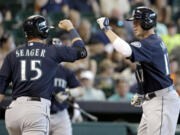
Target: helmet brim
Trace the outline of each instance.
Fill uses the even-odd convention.
[[[48,26],[49,29],[54,29],[56,27],[52,26]]]
[[[132,18],[127,18],[126,21],[133,21],[134,19],[134,17],[130,17]]]

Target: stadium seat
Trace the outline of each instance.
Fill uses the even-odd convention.
[[[32,3],[28,2],[26,5],[26,9],[30,10],[34,9],[34,1],[33,3],[31,2]]]
[[[88,19],[90,22],[92,26],[92,28],[94,28],[96,30],[98,26],[97,22],[96,24],[96,19],[97,19],[94,13],[87,13],[89,14],[85,13],[81,13],[81,17],[84,18]]]
[[[14,29],[16,22],[15,20],[10,20],[12,21],[3,21],[3,26],[5,30],[10,30]]]
[[[50,24],[51,22],[53,26],[54,24],[56,27],[59,22],[59,20],[65,19],[65,15],[63,13],[57,12],[51,12],[47,14],[47,18],[50,22]]]
[[[107,98],[113,95],[114,93],[114,89],[112,88],[104,88],[102,89],[105,94],[106,98]]]
[[[19,29],[14,29],[12,32],[12,34],[15,40],[15,42],[17,46],[23,43],[25,43],[25,39],[23,29],[21,28],[17,28]]]
[[[16,21],[23,21],[28,17],[34,14],[34,11],[32,10],[22,10],[18,12],[15,18]]]
[[[17,13],[21,10],[22,6],[20,3],[10,3],[8,6],[11,11],[13,19],[16,15],[17,15]]]
[[[20,1],[18,0],[0,0],[0,4],[1,3],[8,5],[9,4],[20,3]]]

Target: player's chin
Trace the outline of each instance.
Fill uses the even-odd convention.
[[[144,35],[144,33],[139,31],[137,31],[134,33],[136,38],[138,39],[142,39]]]
[[[134,33],[136,37],[136,38],[140,38],[141,36],[141,34],[139,32],[135,31]]]

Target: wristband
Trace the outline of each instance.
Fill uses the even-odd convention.
[[[72,40],[72,44],[73,43],[78,40],[81,40],[81,38],[79,37],[75,38]]]
[[[80,37],[76,30],[75,29],[71,29],[69,32],[70,36],[71,36],[71,40],[75,39],[76,38],[80,38]]]

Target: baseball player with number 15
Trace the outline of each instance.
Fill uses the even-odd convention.
[[[156,25],[157,14],[151,9],[146,7],[137,7],[133,12],[132,18],[129,18],[128,21],[133,21],[133,27],[135,35],[139,40],[139,41],[128,43],[119,37],[112,31],[110,27],[108,18],[104,17],[98,18],[97,22],[110,40],[115,49],[133,62],[137,62],[137,67],[136,76],[138,83],[139,88],[138,88],[137,92],[131,100],[131,104],[137,107],[141,107],[141,104],[143,109],[143,113],[140,124],[138,130],[138,135],[174,135],[176,127],[180,109],[180,99],[177,94],[175,90],[174,86],[170,77],[170,73],[168,55],[167,49],[165,45],[159,36],[155,34],[154,29]]]
[[[63,20],[58,24],[59,28],[66,30],[69,32],[72,38],[72,47],[62,46],[57,46],[49,44],[45,44],[45,40],[48,36],[48,33],[51,27],[47,25],[46,19],[42,16],[38,15],[33,15],[26,19],[23,25],[24,31],[28,42],[9,53],[6,57],[0,71],[0,101],[3,99],[5,91],[10,82],[12,81],[13,87],[12,95],[13,99],[5,114],[5,119],[6,127],[8,131],[9,135],[49,135],[50,103],[53,87],[53,83],[56,72],[58,68],[58,64],[63,61],[73,62],[74,61],[86,57],[87,53],[83,42],[74,28],[72,24],[69,20]]]

